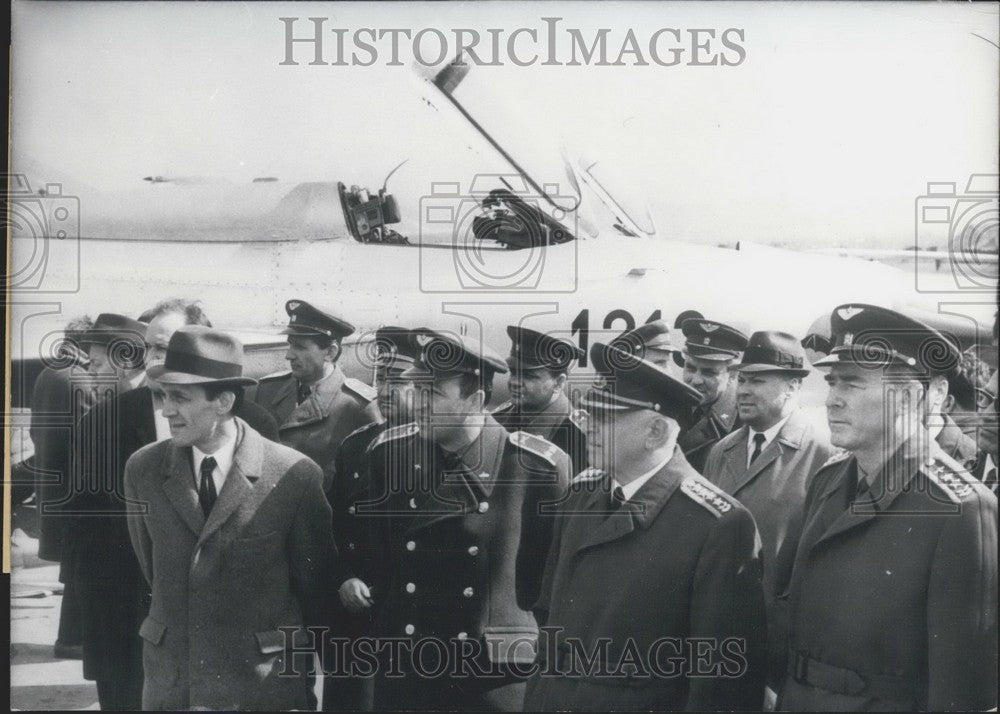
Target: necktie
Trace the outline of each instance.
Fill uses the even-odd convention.
[[[297,389],[297,403],[300,404],[307,399],[310,395],[312,390],[310,385],[303,383],[299,383]]]
[[[754,449],[750,458],[751,465],[761,454],[766,437],[764,433],[757,433],[753,435]]]
[[[610,494],[609,497],[609,501],[608,505],[609,511],[614,512],[619,510],[624,504],[626,500],[623,490],[620,486],[616,486]]]
[[[212,474],[216,466],[216,462],[214,457],[209,456],[204,458],[201,464],[200,469],[199,501],[205,517],[207,518],[212,509],[217,497],[216,488]]]

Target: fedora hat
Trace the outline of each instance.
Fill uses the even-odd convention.
[[[242,376],[243,347],[239,340],[228,334],[213,328],[197,325],[188,325],[180,328],[171,336],[163,363],[150,366],[147,370],[148,377],[162,384],[222,384],[241,386],[256,384],[257,380]]]
[[[92,326],[81,334],[75,337],[77,343],[84,346],[88,344],[108,344],[116,340],[124,339],[144,345],[147,326],[137,320],[119,314],[109,313],[102,313],[97,317]]]
[[[744,350],[742,360],[735,370],[745,373],[782,373],[794,376],[805,377],[811,372],[806,365],[805,351],[800,341],[790,334],[777,331],[758,331],[751,335],[748,346]]]

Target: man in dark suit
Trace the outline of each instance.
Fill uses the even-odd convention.
[[[374,576],[375,633],[381,638],[400,638],[405,654],[382,653],[381,671],[375,680],[374,701],[375,710],[518,710],[522,702],[524,682],[516,670],[531,663],[538,629],[529,608],[536,598],[551,537],[552,519],[545,507],[561,500],[568,482],[568,456],[548,441],[523,432],[509,433],[486,412],[494,374],[508,370],[502,358],[480,342],[448,333],[423,330],[421,357],[405,375],[413,381],[417,393],[416,422],[385,431],[371,447],[372,499],[357,507],[379,532],[371,559],[380,569]]]
[[[509,387],[512,399],[492,412],[494,419],[509,431],[522,431],[544,438],[569,454],[574,475],[587,467],[586,439],[583,429],[583,412],[573,408],[566,394],[568,375],[573,363],[583,355],[582,351],[571,342],[523,327],[510,325],[506,329],[512,343],[511,352],[506,361],[510,369]]]
[[[325,470],[326,487],[329,492],[333,478],[334,458],[338,448],[346,436],[362,426],[381,419],[375,403],[376,392],[368,385],[356,379],[346,377],[337,364],[341,351],[341,340],[356,331],[354,326],[327,310],[322,310],[302,300],[295,299],[285,303],[290,323],[282,333],[288,335],[288,350],[286,356],[292,371],[262,378],[256,390],[249,390],[248,397],[271,413],[278,424],[281,443],[296,449],[311,458]]]
[[[147,374],[163,389],[163,413],[168,422],[171,438],[139,449],[125,465],[125,492],[129,501],[128,532],[142,571],[153,592],[150,609],[138,632],[144,641],[143,709],[304,709],[309,707],[312,655],[305,650],[305,626],[319,624],[321,602],[332,595],[325,581],[337,555],[330,524],[330,510],[322,491],[322,472],[315,463],[291,449],[265,439],[234,413],[245,386],[255,381],[242,376],[242,345],[228,334],[202,326],[184,326],[172,335],[163,364],[151,365]]]
[[[93,404],[95,395],[91,387],[87,366],[89,359],[79,340],[94,323],[88,316],[70,322],[66,327],[65,338],[54,361],[46,365],[32,387],[30,435],[35,455],[25,463],[34,476],[35,499],[39,521],[39,558],[61,563],[59,579],[65,585],[60,609],[59,628],[54,648],[55,657],[82,658],[82,625],[76,583],[72,575],[72,542],[63,542],[69,518],[51,507],[65,501],[70,492],[70,436],[72,427]]]
[[[707,479],[742,503],[753,516],[763,543],[763,583],[768,618],[770,661],[783,663],[787,641],[784,635],[784,617],[775,610],[776,598],[784,589],[789,573],[780,574],[775,571],[776,557],[785,541],[796,544],[801,531],[805,498],[812,477],[833,453],[827,434],[816,427],[799,407],[799,393],[802,381],[808,374],[803,346],[794,336],[781,332],[756,332],[751,336],[741,362],[735,369],[737,376],[736,398],[740,418],[744,425],[715,444],[709,454],[704,472]],[[775,690],[780,683],[781,672],[770,672],[778,677],[772,684]]]
[[[683,353],[683,381],[702,395],[702,402],[688,415],[683,415],[681,433],[678,441],[687,461],[701,474],[709,452],[714,444],[740,426],[735,394],[736,385],[730,369],[748,343],[747,337],[737,330],[724,324],[700,318],[691,318],[684,321],[682,328],[686,341]]]
[[[568,500],[561,505],[535,614],[545,636],[540,637],[536,672],[529,683],[524,709],[533,711],[706,710],[755,710],[762,705],[764,689],[765,641],[760,544],[750,512],[694,471],[677,445],[678,417],[700,402],[699,393],[652,364],[622,349],[595,343],[590,354],[599,376],[581,404],[589,411],[588,438],[592,468],[575,478]]]
[[[804,523],[787,594],[790,619],[789,658],[777,709],[791,711],[908,711],[987,710],[997,705],[997,498],[938,447],[925,428],[926,411],[941,400],[960,356],[957,347],[934,329],[902,314],[873,305],[847,304],[834,309],[831,319],[834,347],[814,366],[829,368],[827,408],[832,444],[846,450],[818,471],[807,495]]]
[[[169,438],[169,428],[163,415],[158,385],[150,382],[101,403],[80,422],[77,441],[78,492],[74,498],[74,510],[81,514],[74,524],[77,559],[75,578],[82,598],[84,678],[96,681],[102,710],[130,710],[140,708],[143,677],[141,641],[137,633],[150,602],[150,594],[131,546],[125,522],[124,467],[130,456],[143,446]],[[146,346],[145,360],[150,365],[162,362],[171,334],[191,320],[209,322],[196,303],[180,300],[167,300],[152,308],[149,326],[137,324],[135,330],[143,333]],[[277,426],[264,410],[245,402],[237,408],[237,414],[268,439],[277,439]]]

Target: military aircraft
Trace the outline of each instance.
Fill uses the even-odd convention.
[[[292,185],[271,175],[242,185],[159,175],[146,177],[136,191],[62,195],[58,186],[16,184],[11,194],[12,262],[9,269],[12,407],[24,407],[41,362],[53,353],[66,320],[80,313],[112,310],[137,315],[160,299],[173,296],[200,297],[215,324],[235,331],[248,346],[248,373],[257,376],[284,368],[283,338],[276,332],[285,322],[284,302],[295,296],[331,306],[360,327],[345,345],[344,367],[354,377],[369,378],[371,332],[381,324],[430,325],[477,337],[501,351],[507,349],[506,325],[517,323],[569,337],[583,348],[658,317],[669,321],[688,308],[745,330],[782,329],[801,336],[822,332],[834,305],[857,300],[910,311],[954,335],[965,346],[989,341],[994,309],[992,287],[965,293],[955,286],[951,255],[934,275],[917,277],[913,271],[866,260],[793,251],[742,242],[728,248],[686,243],[657,228],[632,191],[620,191],[605,163],[563,152],[559,157],[564,175],[554,182],[529,167],[535,157],[517,155],[510,143],[485,127],[458,94],[471,72],[460,60],[415,78],[428,109],[510,167],[507,173],[478,174],[470,184],[436,183],[419,201],[417,215],[405,215],[385,184],[377,193],[346,184],[352,176]],[[586,375],[587,356],[582,357],[579,374]]]

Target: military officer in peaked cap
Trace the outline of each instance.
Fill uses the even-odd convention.
[[[765,628],[760,543],[750,512],[701,476],[689,465],[677,444],[678,418],[700,402],[700,394],[655,365],[617,347],[595,344],[590,353],[599,376],[581,404],[589,411],[588,434],[592,468],[575,478],[568,499],[561,505],[536,612],[542,631],[538,651],[538,669],[529,683],[524,709],[533,711],[698,710],[760,709],[764,691]],[[601,666],[589,668],[584,661],[595,657]]]
[[[714,444],[741,425],[736,403],[736,384],[730,369],[748,344],[748,338],[736,329],[721,323],[699,318],[689,318],[682,323],[682,331],[686,339],[683,351],[683,381],[702,395],[702,402],[692,411],[687,424],[682,424],[682,432],[678,441],[688,461],[701,474],[709,452]]]
[[[786,673],[777,704],[783,710],[986,710],[997,706],[997,498],[941,451],[924,426],[927,408],[939,400],[959,359],[958,348],[936,330],[897,312],[863,303],[838,306],[832,314],[833,351],[814,365],[829,369],[827,411],[833,445],[846,450],[818,471],[807,495],[804,526],[795,555],[789,590],[790,644]]]
[[[263,378],[251,399],[270,411],[278,423],[280,441],[308,456],[325,469],[327,491],[332,483],[333,461],[339,446],[346,436],[363,425],[380,420],[373,388],[356,379],[346,377],[337,364],[341,351],[341,340],[356,331],[353,325],[329,312],[320,309],[303,300],[293,299],[285,303],[290,323],[281,333],[287,335],[288,349],[286,356],[292,371]]]
[[[612,345],[632,352],[643,359],[671,373],[675,355],[679,354],[680,350],[673,342],[669,326],[662,320],[654,320],[625,333],[611,341]]]
[[[511,325],[506,328],[512,343],[510,355],[505,359],[510,370],[509,386],[512,399],[494,411],[492,416],[509,431],[522,431],[539,436],[555,444],[570,456],[573,475],[587,467],[586,452],[586,440],[583,428],[584,412],[573,408],[566,393],[567,377],[573,362],[583,355],[582,351],[571,342],[523,327]]]
[[[735,368],[737,375],[737,403],[743,426],[720,440],[710,451],[703,475],[749,509],[760,532],[764,549],[764,589],[768,615],[769,649],[773,661],[782,663],[787,644],[783,627],[784,619],[776,606],[776,597],[787,584],[787,573],[775,572],[776,556],[785,540],[796,543],[801,530],[805,497],[812,477],[833,453],[827,434],[816,426],[801,407],[799,398],[802,381],[810,373],[801,342],[790,334],[776,331],[760,331],[752,334],[741,361]]]
[[[509,433],[486,411],[494,375],[507,372],[505,360],[480,342],[440,331],[422,330],[420,359],[404,375],[413,381],[417,396],[416,423],[388,429],[369,449],[373,499],[369,513],[383,531],[373,560],[385,569],[375,580],[376,631],[381,637],[402,638],[410,644],[430,640],[436,647],[423,647],[423,657],[405,655],[381,663],[403,673],[401,677],[380,676],[375,679],[374,704],[377,709],[518,710],[522,702],[524,682],[516,673],[533,662],[537,627],[530,608],[536,599],[552,528],[551,506],[562,498],[569,480],[567,455],[544,438],[522,432]]]
[[[355,638],[368,634],[370,630],[373,596],[371,588],[371,535],[366,527],[372,523],[357,515],[357,503],[366,499],[368,492],[367,450],[373,441],[389,428],[413,422],[412,400],[406,391],[402,373],[413,365],[418,350],[414,331],[402,327],[386,326],[376,330],[374,343],[375,361],[375,386],[379,411],[385,418],[360,428],[346,437],[339,448],[335,459],[334,480],[329,498],[333,511],[333,529],[339,551],[340,602],[334,604],[332,633],[338,638]],[[366,707],[367,690],[364,678],[341,675],[349,672],[351,662],[349,649],[342,657],[330,659],[345,671],[327,679],[324,688],[324,710],[360,710]]]

